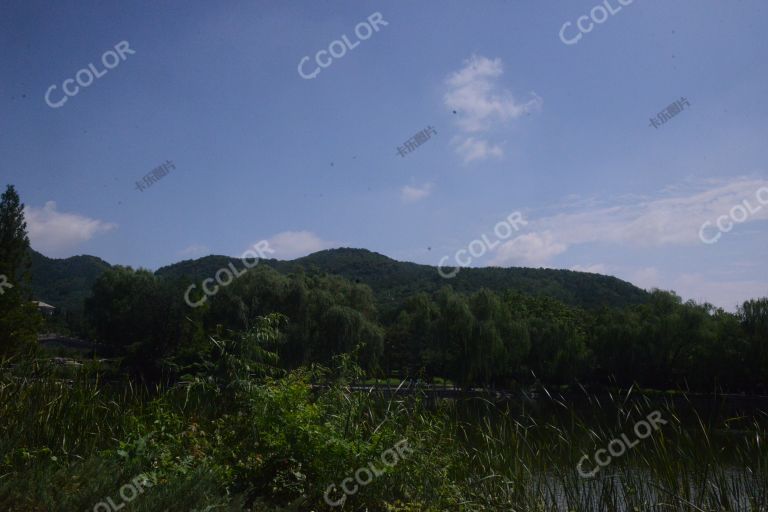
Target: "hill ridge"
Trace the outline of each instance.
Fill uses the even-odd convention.
[[[530,295],[548,296],[569,304],[590,308],[605,306],[621,306],[646,302],[648,295],[646,291],[616,277],[570,270],[521,267],[476,267],[462,268],[454,278],[447,279],[440,276],[436,266],[396,260],[386,255],[363,248],[340,247],[332,249],[326,249],[292,260],[264,259],[260,263],[284,274],[295,272],[300,268],[306,272],[319,272],[338,275],[355,282],[369,284],[381,306],[393,306],[417,292],[434,293],[444,286],[450,286],[458,292],[469,293],[485,288],[497,291],[511,290]],[[112,265],[98,257],[82,255],[61,259],[50,258],[32,250],[32,284],[35,297],[58,307],[79,309],[96,279]],[[216,271],[232,262],[238,263],[241,258],[221,255],[208,255],[194,259],[187,259],[158,268],[154,273],[160,277],[184,279],[193,282],[213,276]]]

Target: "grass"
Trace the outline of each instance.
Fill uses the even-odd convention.
[[[703,416],[686,397],[653,399],[632,391],[601,396],[585,393],[579,406],[558,395],[542,392],[540,401],[501,405],[478,399],[463,401],[436,401],[417,396],[391,398],[374,392],[351,392],[341,376],[320,368],[303,369],[278,377],[239,382],[235,392],[201,382],[168,388],[148,389],[126,380],[105,384],[95,368],[85,367],[64,380],[55,369],[34,361],[3,370],[0,379],[0,509],[11,511],[56,511],[89,510],[107,497],[117,498],[119,489],[141,472],[153,474],[158,483],[125,507],[124,512],[178,510],[331,511],[322,494],[405,438],[415,451],[333,510],[406,511],[586,511],[601,510],[764,511],[768,505],[768,451],[765,446],[767,417],[765,412],[739,417]],[[585,455],[591,456],[623,433],[631,435],[634,424],[656,409],[668,423],[591,478],[580,478],[575,465]],[[311,385],[321,381],[332,385],[321,390]]]

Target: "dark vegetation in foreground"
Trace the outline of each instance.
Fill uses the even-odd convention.
[[[98,362],[70,374],[24,358],[7,361],[0,377],[0,507],[11,512],[91,510],[110,496],[120,506],[119,489],[140,474],[148,474],[156,484],[131,502],[126,510],[141,512],[234,510],[302,512],[328,510],[407,512],[469,511],[606,511],[633,510],[718,511],[763,511],[768,504],[768,455],[765,413],[729,418],[701,416],[668,400],[654,402],[630,390],[607,399],[585,394],[592,409],[600,411],[602,420],[587,417],[544,389],[540,402],[520,411],[477,399],[468,418],[463,401],[431,401],[417,394],[392,400],[375,393],[351,392],[348,385],[363,373],[345,356],[334,359],[334,371],[315,366],[286,372],[276,367],[282,317],[259,318],[244,332],[212,335],[207,348],[185,362],[177,359],[180,377],[174,385],[162,384],[150,389],[129,379],[103,384]],[[655,409],[667,423],[591,478],[580,477],[575,465],[623,433],[632,436],[634,425]],[[327,505],[341,500],[340,484],[405,438],[414,452],[389,469],[378,464],[381,474],[348,498],[341,509]],[[537,410],[546,404],[561,412],[549,415]],[[595,463],[587,460],[582,471],[590,472]]]

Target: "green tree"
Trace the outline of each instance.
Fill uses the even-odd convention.
[[[745,371],[753,386],[758,387],[763,393],[768,387],[768,297],[759,299],[747,301],[738,309],[738,316],[749,340],[749,344],[746,352]]]
[[[430,377],[442,371],[440,353],[431,350],[434,345],[433,340],[436,320],[439,314],[438,309],[426,293],[418,293],[408,299],[397,320],[401,328],[400,334],[401,338],[395,338],[402,361],[402,368],[406,369],[406,374],[413,376],[419,375],[424,368]]]
[[[182,283],[158,278],[147,270],[116,266],[104,273],[93,286],[92,295],[86,301],[86,313],[95,331],[99,341],[114,346],[126,354],[125,364],[132,370],[145,376],[153,377],[159,374],[163,360],[178,351],[185,342],[190,342],[199,328],[199,314],[185,305],[183,298],[184,289]]]
[[[472,334],[474,330],[475,320],[465,297],[456,293],[449,287],[444,287],[437,295],[437,302],[440,312],[440,317],[437,323],[435,341],[441,353],[440,359],[444,362],[446,370],[444,374],[456,382],[468,387],[472,382],[470,378],[471,358],[471,353],[474,349]]]
[[[42,318],[31,299],[29,267],[30,263],[29,255],[30,247],[24,216],[24,207],[13,185],[8,185],[0,200],[0,355],[9,355],[35,346],[38,328],[42,325]]]
[[[589,369],[590,354],[586,342],[586,333],[583,323],[584,313],[568,306],[557,300],[546,298],[531,298],[528,302],[528,309],[531,315],[530,330],[531,349],[528,356],[528,364],[530,369],[545,382],[561,384],[567,384],[586,375]]]

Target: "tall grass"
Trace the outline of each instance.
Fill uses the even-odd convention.
[[[82,370],[68,379],[35,362],[4,370],[0,379],[0,510],[21,511],[90,510],[107,496],[117,497],[119,488],[140,473],[153,473],[158,483],[123,511],[207,510],[312,511],[331,510],[322,497],[325,490],[374,460],[403,437],[416,450],[333,510],[404,511],[578,511],[629,510],[700,511],[765,511],[768,507],[766,413],[735,417],[704,415],[685,397],[656,399],[631,391],[606,395],[584,394],[578,406],[572,399],[543,392],[539,401],[497,404],[482,400],[434,400],[422,395],[386,396],[373,391],[357,392],[324,370],[303,369],[278,378],[267,378],[240,386],[236,394],[224,395],[208,385],[153,390],[125,382],[104,384],[97,373]],[[668,422],[591,478],[582,478],[575,468],[578,461],[623,434],[633,437],[633,426],[655,409]],[[312,386],[320,381],[328,385],[322,389]]]
[[[755,511],[768,509],[768,476],[765,472],[768,453],[765,447],[765,413],[745,421],[737,435],[728,436],[725,430],[726,422],[707,421],[699,416],[694,407],[682,407],[672,400],[652,401],[646,396],[631,397],[631,392],[623,396],[609,396],[608,401],[589,396],[591,404],[602,413],[585,418],[579,416],[578,409],[553,396],[544,398],[564,412],[547,418],[545,414],[522,414],[490,405],[485,408],[485,415],[473,430],[457,421],[455,444],[460,446],[464,456],[453,478],[467,483],[467,510],[626,510]],[[590,455],[624,433],[633,442],[633,425],[657,409],[668,423],[617,458],[592,478],[581,478],[575,465],[583,455]]]

